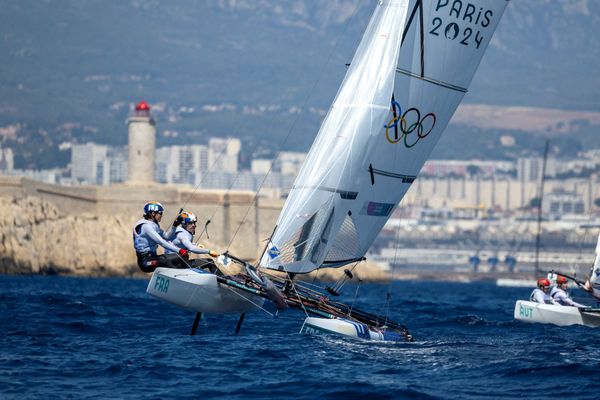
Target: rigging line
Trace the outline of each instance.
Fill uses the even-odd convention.
[[[212,164],[208,168],[201,176],[201,177],[198,183],[194,188],[194,189],[187,197],[182,208],[183,209],[185,209],[185,207],[189,202],[191,198],[196,192],[204,181],[209,172],[212,172],[213,168],[217,163],[217,162],[221,160],[225,153],[225,151],[219,153],[218,157],[214,159]],[[228,137],[225,147],[227,148],[230,142],[233,138],[234,137]]]
[[[276,223],[271,234],[265,241],[266,243],[260,256],[256,261],[257,265],[256,267],[257,271],[262,268],[259,265],[264,256],[267,251],[269,244],[270,242],[271,244],[271,239],[273,236],[278,226]]]
[[[324,295],[323,291],[324,289],[323,287],[319,285],[314,283],[316,279],[314,277],[318,275],[320,273],[321,269],[317,269],[313,271],[310,273],[314,272],[313,277],[313,281],[311,282],[306,281],[298,282],[297,286],[307,292],[318,295]],[[265,271],[262,272],[269,277],[270,277],[274,276]],[[286,280],[284,277],[284,281]],[[309,288],[312,287],[314,288]],[[317,289],[312,289],[315,288]]]
[[[272,171],[275,162],[279,157],[282,151],[283,146],[287,143],[296,125],[300,118],[300,114],[298,114],[294,120],[285,137],[281,145],[279,150],[270,164],[269,168],[257,190],[253,199],[246,211],[227,247],[228,251],[246,219],[250,210],[256,203],[260,192],[267,178]],[[340,38],[344,36],[350,25],[350,23],[346,23],[343,32],[339,34],[332,49],[327,58],[323,66],[329,65],[334,54],[337,49],[340,42]],[[317,79],[307,94],[302,104],[302,109],[305,110],[309,99],[314,92],[318,84],[321,80],[322,74],[317,77]],[[357,2],[348,19],[349,20],[353,18],[358,9],[360,2]]]
[[[232,288],[227,285],[222,285],[243,299],[247,301],[255,306],[259,309],[271,316],[275,318],[276,316],[272,313],[263,307],[259,305],[253,301],[247,298]]]
[[[392,290],[394,279],[394,271],[397,259],[397,255],[399,247],[400,239],[399,241],[400,235],[400,231],[398,228],[396,229],[395,248],[393,262],[390,268],[391,268],[392,273],[390,282],[388,286],[388,290],[386,298],[386,302],[384,307],[385,323],[386,325],[388,320],[391,300],[392,294]]]
[[[358,285],[356,285],[356,291],[354,291],[354,297],[352,300],[352,304],[350,305],[350,309],[348,312],[348,316],[351,316],[352,314],[352,310],[354,307],[354,303],[356,303],[356,300],[358,296],[358,289],[360,289],[360,284],[362,283],[362,279],[358,278]],[[360,261],[359,260],[352,268],[352,270],[354,270]],[[341,284],[343,285],[339,287],[338,290],[340,290],[344,284]]]
[[[301,298],[298,292],[294,283],[293,279],[289,279],[292,289],[295,293],[299,301],[306,316],[309,317],[309,315]]]
[[[342,289],[342,288],[348,281],[349,280],[345,278],[347,277],[345,273],[344,271],[343,282],[341,279],[339,287],[335,288],[338,292]],[[350,270],[350,272],[353,272],[356,267],[357,267],[359,263],[363,261],[364,260],[360,260],[356,262],[355,263]]]
[[[359,289],[361,285],[362,281],[360,278],[359,280],[352,303],[349,309],[348,316],[349,317],[353,316],[352,315],[352,311],[356,301]],[[377,322],[379,322],[378,320]]]
[[[539,189],[540,191],[538,198],[539,202],[538,206],[537,225],[536,243],[535,268],[535,274],[539,276],[539,252],[541,241],[541,231],[542,209],[544,190],[545,176],[546,168],[546,164],[549,147],[549,139],[546,139],[545,142],[544,154],[541,175],[541,181]]]
[[[202,235],[206,230],[207,232],[207,226],[210,222],[215,216],[219,210],[219,204],[218,204],[214,206],[212,214],[210,214],[209,218],[208,218],[204,229],[198,237],[195,242],[196,243],[200,242]],[[235,176],[234,178],[225,191],[224,194],[225,195],[229,194],[233,189],[242,171],[238,171]],[[227,249],[228,251],[229,247],[228,245]],[[208,231],[207,233],[207,238],[208,236]]]
[[[316,285],[311,285],[310,283],[306,282],[301,282],[303,283],[298,282],[297,287],[301,290],[303,295],[324,296],[325,294],[322,287],[320,287]],[[313,286],[317,288],[317,289],[310,288],[309,286]]]
[[[188,263],[189,259],[187,260],[182,256],[178,253],[175,253],[183,262],[189,269],[192,269],[191,265]]]
[[[589,233],[590,229],[594,229],[590,227],[590,228],[585,229],[584,234],[582,240],[579,241],[579,260],[582,260],[583,250],[583,245],[586,241],[586,239]],[[588,221],[591,221],[592,217],[594,204],[593,205],[593,201],[589,203]],[[588,198],[593,196],[594,200],[598,194],[599,188],[597,185],[594,190],[592,196],[592,191],[590,186],[590,188]],[[595,261],[596,260],[592,260],[592,266]],[[592,179],[591,175],[590,177],[590,181]],[[593,240],[592,243],[596,243]]]
[[[199,187],[204,180],[204,179],[222,157],[225,155],[226,151],[222,151],[219,155],[214,161],[210,168],[206,171],[201,180],[188,198],[188,201],[195,192]],[[200,242],[203,233],[207,230],[207,226],[217,213],[219,209],[219,205],[218,204],[213,207],[213,210],[208,219],[204,229],[195,241],[194,243],[197,244]],[[226,195],[231,192],[237,181],[242,172],[239,169],[234,178],[227,188],[224,193]],[[229,137],[226,143],[226,148],[231,140],[235,138]]]

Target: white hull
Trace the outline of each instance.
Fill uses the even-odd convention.
[[[324,333],[333,334],[369,340],[382,341],[405,341],[404,337],[398,333],[381,331],[370,328],[365,324],[360,323],[339,318],[327,318],[307,317],[305,320],[300,332],[310,334],[320,334]]]
[[[600,327],[600,313],[594,312],[586,312],[576,307],[547,304],[542,304],[534,302],[520,300],[515,303],[514,318],[517,320],[529,322],[555,324],[560,326],[577,325],[584,325],[590,327]]]
[[[245,313],[258,310],[265,303],[263,298],[218,282],[216,275],[199,269],[183,269],[157,268],[154,272],[147,288],[147,293],[160,300],[165,301],[191,311],[209,314]]]

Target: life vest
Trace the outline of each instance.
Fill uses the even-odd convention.
[[[179,226],[180,227],[177,227],[173,236],[168,239],[173,243],[173,244],[179,248],[185,248],[181,238],[181,235],[186,235],[189,240],[189,241],[193,242],[193,235],[185,229],[183,227]],[[174,253],[174,252],[168,249],[165,249],[165,254]]]
[[[152,241],[147,237],[141,234],[142,230],[142,226],[145,224],[149,224],[152,229],[159,231],[159,227],[156,223],[149,220],[144,219],[140,219],[134,226],[133,231],[133,239],[135,251],[138,253],[156,253],[157,244]]]
[[[535,289],[534,289],[530,296],[530,301],[533,302],[537,302],[536,299],[536,294],[541,293],[542,295],[543,301],[540,303],[546,304],[548,303],[548,299],[549,299],[548,295],[542,289],[538,288],[537,288]]]
[[[551,297],[557,301],[562,305],[568,305],[563,300],[564,298],[568,298],[569,297],[566,292],[563,289],[556,287],[552,290],[551,295]],[[557,298],[557,294],[558,296],[559,294],[563,294],[562,295]]]

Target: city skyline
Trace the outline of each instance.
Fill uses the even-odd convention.
[[[209,137],[236,137],[241,139],[246,153],[240,163],[249,167],[249,158],[272,158],[279,150],[307,152],[339,84],[370,13],[368,2],[349,0],[317,5],[307,1],[261,2],[213,2],[181,4],[124,2],[102,5],[92,0],[58,2],[51,0],[47,2],[23,1],[6,7],[0,49],[4,61],[0,67],[4,78],[0,85],[0,146],[14,151],[14,162],[18,169],[45,169],[65,166],[69,160],[68,144],[92,142],[121,147],[127,140],[121,128],[139,100],[144,99],[153,107],[158,145],[207,144]],[[533,1],[508,3],[504,17],[468,93],[432,156],[438,159],[511,159],[541,154],[545,137],[553,139],[556,155],[574,157],[579,151],[597,146],[600,112],[595,91],[600,43],[597,33],[599,4],[582,0]],[[471,146],[461,146],[467,139]]]

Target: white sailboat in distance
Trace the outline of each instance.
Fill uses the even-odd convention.
[[[590,327],[600,327],[600,309],[597,305],[600,300],[600,290],[597,285],[600,274],[600,232],[599,234],[596,247],[594,263],[591,268],[589,280],[589,287],[586,288],[586,283],[578,280],[574,277],[569,277],[571,281],[575,283],[586,291],[596,302],[596,307],[592,306],[583,308],[561,305],[537,303],[531,300],[517,300],[514,310],[514,319],[526,322],[552,324],[561,326],[576,325],[582,325]],[[552,271],[549,276],[553,275],[555,280],[557,274],[567,276],[567,275]]]
[[[267,298],[280,306],[303,309],[308,315],[301,332],[325,332],[377,340],[410,340],[410,335],[404,326],[382,317],[359,311],[330,299],[325,292],[317,293],[294,280],[295,275],[308,273],[317,269],[338,267],[361,260],[417,176],[465,94],[505,9],[508,0],[382,0],[375,2],[375,9],[337,94],[326,116],[282,210],[273,233],[256,268],[245,262],[251,281],[233,281],[233,277],[210,278],[211,290],[230,294],[236,290],[235,302],[240,306],[247,299],[245,310],[229,307],[220,296],[217,304],[210,293],[191,278],[206,272],[190,269],[189,277],[157,268],[148,287],[149,294],[199,312],[246,311],[259,308],[257,299]],[[178,287],[189,280],[189,287],[170,294],[154,289],[158,278],[179,281],[168,288]],[[270,270],[285,272],[285,278],[267,278]],[[204,293],[191,300],[190,295],[195,291]]]

